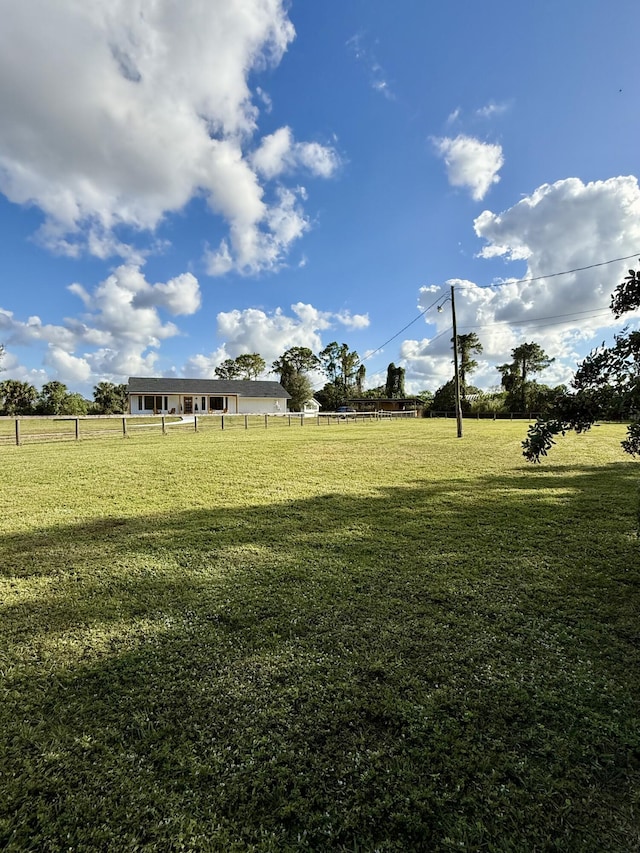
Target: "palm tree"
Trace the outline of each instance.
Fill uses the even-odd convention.
[[[466,400],[466,381],[467,375],[473,372],[478,365],[477,361],[471,358],[471,352],[480,353],[483,351],[483,347],[476,333],[473,332],[457,336],[457,343],[460,360],[459,368],[460,388],[462,398]]]

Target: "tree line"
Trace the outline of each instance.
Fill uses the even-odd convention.
[[[93,400],[88,400],[78,393],[69,391],[66,385],[58,381],[46,382],[39,391],[29,383],[11,379],[0,382],[0,415],[14,416],[19,415],[59,415],[80,416],[90,414],[113,414],[128,412],[128,389],[126,384],[117,385],[109,382],[102,382],[95,386]]]
[[[522,343],[511,351],[511,361],[496,367],[500,380],[498,388],[490,392],[485,392],[469,383],[468,378],[479,365],[472,355],[482,353],[483,345],[475,332],[456,336],[459,358],[459,379],[462,414],[515,413],[533,412],[543,413],[549,410],[558,396],[567,392],[566,385],[551,386],[538,382],[537,376],[556,360],[548,356],[540,345],[534,341]],[[427,391],[421,395],[427,403],[427,409],[439,412],[455,412],[455,376],[431,395]]]

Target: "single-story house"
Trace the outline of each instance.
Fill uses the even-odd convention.
[[[128,384],[129,410],[130,414],[163,414],[192,415],[204,413],[257,414],[270,414],[285,413],[290,396],[280,383],[275,381],[242,380],[183,379],[147,377],[129,377]]]

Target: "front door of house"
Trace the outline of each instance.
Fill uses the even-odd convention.
[[[184,414],[193,414],[193,397],[189,396],[184,396]]]

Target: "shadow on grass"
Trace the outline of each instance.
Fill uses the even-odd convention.
[[[1,746],[0,843],[10,850],[448,850],[452,849],[628,851],[640,845],[637,817],[640,676],[637,617],[639,600],[634,466],[622,463],[601,468],[553,467],[457,484],[412,483],[365,498],[341,493],[261,507],[180,512],[154,517],[109,519],[5,538],[0,549],[2,574],[16,585],[17,594],[1,607],[5,642]]]

